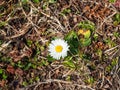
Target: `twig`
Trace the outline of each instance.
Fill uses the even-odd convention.
[[[8,41],[10,42],[4,43],[0,46],[0,51],[1,51],[8,46],[11,42],[12,41]]]
[[[42,84],[46,84],[56,82],[67,84],[72,84],[72,82],[60,80],[58,79],[48,79],[44,82],[39,82],[28,86],[24,88],[26,89],[21,88],[20,90],[27,90],[32,87],[35,86],[34,89],[35,90],[36,90],[38,86]]]
[[[107,53],[119,47],[119,45],[116,46],[105,51],[104,53]]]
[[[94,89],[89,86],[81,85],[77,84],[73,84],[73,85],[84,88],[85,90],[89,89],[92,90],[96,90]]]
[[[99,28],[101,28],[104,23],[110,18],[116,14],[118,12],[114,12],[113,14],[104,19],[102,23],[97,27],[96,32],[97,33],[100,35],[102,35],[98,32]]]
[[[12,36],[4,38],[7,39],[11,39],[19,37],[27,33],[28,32],[30,27],[28,23],[25,27],[24,25],[20,32]]]
[[[118,45],[105,51],[104,53],[109,55],[110,57],[108,58],[112,59],[116,57],[120,56],[120,45]],[[116,49],[117,49],[117,50],[116,51]]]
[[[32,85],[27,86],[25,89],[19,89],[22,90],[27,90],[31,87],[35,86],[34,89],[35,90],[37,90],[38,86],[40,86],[42,84],[46,84],[56,82],[60,84],[60,83],[69,84],[69,86],[77,86],[85,89],[96,90],[94,89],[89,86],[82,85],[78,84],[72,84],[72,82],[60,80],[58,79],[49,79],[44,82],[39,82]],[[61,84],[60,86],[62,87]]]

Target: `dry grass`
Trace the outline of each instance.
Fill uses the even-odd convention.
[[[26,0],[9,0],[7,1],[1,0],[0,7],[0,67],[2,71],[0,79],[0,90],[7,90],[11,89],[16,90],[72,90],[119,90],[120,84],[120,43],[120,21],[118,24],[114,24],[114,18],[116,14],[119,14],[120,7],[114,5],[114,3],[111,3],[107,0],[53,0],[55,2],[50,2],[51,0],[42,0],[38,3],[32,2],[35,0],[28,0],[28,2],[22,2]],[[64,65],[66,58],[58,61],[54,60],[52,61],[48,61],[48,53],[47,49],[48,45],[53,38],[63,38],[72,30],[77,33],[79,29],[79,23],[86,20],[91,22],[95,24],[95,32],[94,30],[91,37],[93,42],[87,47],[79,48],[79,52],[75,55],[73,53],[70,57],[75,65],[75,68]],[[98,38],[95,40],[93,36],[96,34]],[[6,79],[3,75],[7,76]],[[86,56],[84,59],[83,55]]]

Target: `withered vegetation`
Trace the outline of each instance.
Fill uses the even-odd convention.
[[[120,0],[0,0],[0,90],[60,90],[120,90]],[[80,27],[79,28],[80,22],[88,21],[94,24],[94,29],[90,36],[90,40],[89,45],[82,47],[79,46],[76,54],[69,53],[68,57],[64,59],[58,60],[54,60],[53,58],[49,57],[48,46],[51,40],[55,38],[60,38],[64,39],[64,38],[69,32],[73,31],[77,33],[80,29],[84,29]],[[78,36],[78,38],[82,38],[82,36]]]

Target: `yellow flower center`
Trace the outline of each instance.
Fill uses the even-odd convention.
[[[63,48],[61,45],[57,45],[55,48],[55,51],[59,53],[62,52]]]
[[[78,32],[78,35],[85,33],[84,32],[81,28]]]

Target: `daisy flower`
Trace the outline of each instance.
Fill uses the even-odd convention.
[[[66,55],[67,57],[67,51],[69,50],[69,46],[68,46],[67,42],[61,39],[57,39],[52,41],[51,42],[49,46],[49,50],[48,51],[50,52],[50,56],[51,56],[56,59],[58,60],[59,59],[62,57],[63,59]]]

